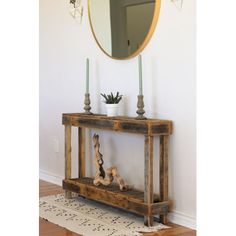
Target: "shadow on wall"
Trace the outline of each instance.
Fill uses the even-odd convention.
[[[95,67],[95,71],[96,77],[95,82],[96,80],[95,85],[96,89],[95,90],[99,92],[96,94],[97,110],[98,113],[101,113],[101,101],[100,103],[101,99],[100,94],[101,90],[100,81],[100,74],[99,67],[99,63],[96,59]]]
[[[152,60],[150,64],[150,69],[151,75],[150,73],[151,83],[151,98],[152,96],[151,103],[151,107],[153,108],[152,111],[152,116],[154,117],[158,117],[157,101],[156,90],[157,84],[156,80],[158,79],[158,76],[157,76],[155,68],[158,66],[156,62],[156,60]]]
[[[119,112],[120,114],[121,115],[127,116],[128,112],[128,101],[126,96],[124,94],[120,103],[121,104],[119,109],[121,110]]]
[[[116,156],[117,151],[116,146],[112,137],[109,137],[108,142],[108,143],[110,150],[112,150],[110,157],[111,165],[112,166],[116,166],[117,168],[117,161],[116,163],[117,158],[117,154]]]

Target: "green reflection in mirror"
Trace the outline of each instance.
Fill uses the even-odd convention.
[[[89,11],[91,27],[96,40],[101,49],[109,56],[118,59],[125,59],[130,58],[138,54],[145,46],[150,39],[155,27],[159,15],[160,5],[160,0],[89,0]]]

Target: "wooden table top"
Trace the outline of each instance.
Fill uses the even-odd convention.
[[[150,135],[168,135],[172,133],[172,121],[168,120],[152,119],[139,120],[133,117],[119,116],[113,117],[109,117],[103,114],[96,114],[88,115],[84,113],[66,113],[62,115],[62,125],[68,125],[80,127],[99,129],[110,130],[115,131],[135,133]]]

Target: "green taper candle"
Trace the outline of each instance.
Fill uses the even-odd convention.
[[[142,57],[140,54],[138,58],[139,64],[139,95],[143,95],[142,80]]]

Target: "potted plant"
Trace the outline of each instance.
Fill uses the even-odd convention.
[[[118,116],[119,102],[121,101],[122,97],[123,96],[118,93],[120,92],[117,92],[115,96],[114,96],[112,92],[110,93],[112,94],[108,94],[106,95],[105,93],[100,95],[106,100],[104,101],[106,104],[107,112],[107,116]]]

